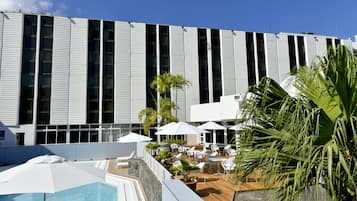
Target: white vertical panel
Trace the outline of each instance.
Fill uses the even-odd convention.
[[[138,114],[142,109],[146,108],[146,53],[145,55],[146,49],[146,34],[145,36],[146,31],[145,24],[141,23],[132,23],[131,32],[131,105],[131,119],[132,123],[140,123],[138,119]]]
[[[353,52],[353,48],[352,41],[349,39],[346,40],[342,39],[341,42],[341,44],[347,46],[349,49],[350,50]]]
[[[279,68],[279,81],[281,82],[287,77],[290,75],[290,70],[289,53],[288,40],[288,36],[285,34],[278,34],[278,38],[277,40],[278,46],[278,50]]]
[[[312,35],[306,35],[305,38],[306,60],[307,64],[305,65],[309,66],[313,63],[318,61],[317,58],[316,45],[316,41],[314,36]]]
[[[267,76],[279,82],[279,71],[278,60],[278,56],[277,39],[275,34],[267,33],[263,35],[265,35],[265,46],[266,64],[266,68]]]
[[[246,41],[245,32],[239,31],[234,31],[233,33],[234,53],[234,58],[235,70],[236,76],[235,74],[236,82],[236,93],[239,93],[243,95],[245,94],[248,88],[248,81],[247,62]]]
[[[68,113],[69,81],[70,49],[71,23],[68,18],[60,17],[54,17],[53,43],[52,73],[51,82],[51,101],[50,124],[68,124]]]
[[[86,116],[87,94],[87,63],[88,41],[88,19],[71,18],[71,30],[70,69],[70,82],[69,105],[69,122],[72,124],[82,124],[86,123]]]
[[[4,28],[3,33],[3,47],[1,63],[0,84],[0,123],[4,124],[9,126],[18,124],[18,120],[20,92],[21,66],[23,25],[23,15],[18,13],[6,13],[4,18],[3,24]]]
[[[234,55],[234,50],[233,35],[232,31],[228,30],[222,30],[220,31],[221,51],[221,58],[222,80],[223,91],[222,95],[224,96],[228,95],[232,95],[236,93],[236,83],[235,79],[236,73],[235,74]]]
[[[191,85],[190,86],[186,88],[186,114],[187,120],[189,116],[190,118],[190,113],[191,105],[199,104],[200,99],[199,94],[199,77],[198,54],[198,37],[197,28],[185,27],[184,30],[184,44],[185,66],[185,75],[186,79],[190,81]]]
[[[131,75],[130,68],[130,44],[131,40],[130,31],[130,24],[127,22],[115,22],[115,67],[114,74],[115,72],[114,89],[114,97],[115,95],[114,104],[114,123],[127,123],[131,121],[131,103],[130,96],[131,84],[130,79]]]
[[[4,28],[3,30],[4,22],[4,14],[0,13],[0,80],[1,78],[1,65],[2,55],[3,47],[2,49],[3,45],[2,47],[3,41],[3,32]]]
[[[320,36],[316,36],[316,50],[317,56],[323,57],[327,55],[327,46],[326,37]]]
[[[207,35],[207,61],[208,79],[208,86],[209,98],[209,102],[213,102],[213,83],[212,66],[212,51],[211,34],[211,29],[207,29],[206,31]]]
[[[178,26],[170,26],[170,37],[169,35],[170,43],[170,70],[172,74],[177,74],[181,75],[185,77],[185,65],[184,44],[184,35],[183,28]],[[179,108],[177,112],[177,116],[180,121],[186,121],[186,98],[185,94],[186,95],[184,90],[179,90],[178,88],[177,93],[177,101],[176,103]],[[172,99],[176,102],[176,90],[174,90],[171,94]]]

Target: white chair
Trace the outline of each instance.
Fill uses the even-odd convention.
[[[233,171],[234,171],[234,170],[236,166],[236,164],[234,162],[234,158],[228,158],[230,159],[226,159],[221,162],[222,168],[224,169],[224,173],[223,176],[225,176]]]
[[[204,159],[206,155],[205,151],[201,151],[203,152],[197,152],[196,155],[196,159],[199,161],[205,160]]]
[[[135,152],[132,152],[129,156],[123,157],[117,157],[116,160],[116,167],[119,168],[128,167],[128,160],[135,157]]]
[[[211,146],[211,150],[212,152],[217,151],[218,152],[219,151],[219,147],[215,144],[212,144]]]
[[[178,150],[178,146],[179,147],[176,143],[172,143],[170,146],[171,150],[174,151]]]
[[[231,157],[236,156],[237,155],[237,151],[234,149],[229,149],[228,151],[228,155]]]
[[[183,164],[180,162],[182,161],[178,160],[176,161],[172,164],[172,167],[177,167]]]
[[[223,152],[229,154],[229,150],[231,149],[231,145],[229,144],[225,146],[223,150],[225,151]]]
[[[179,160],[182,156],[182,153],[180,153],[176,155],[175,158],[175,159]]]
[[[178,152],[181,153],[185,152],[186,151],[185,147],[181,146],[178,147]]]
[[[213,151],[210,155],[210,157],[214,157],[218,156],[218,152],[217,151]]]
[[[191,147],[190,149],[186,151],[186,153],[189,159],[192,155],[193,158],[195,155],[195,147]]]

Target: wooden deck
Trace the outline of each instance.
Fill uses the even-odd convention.
[[[213,174],[201,173],[191,173],[191,176],[197,177],[199,181],[197,184],[196,193],[206,201],[232,201],[234,196],[235,191],[243,191],[262,190],[268,188],[261,182],[251,182],[236,184],[235,183],[234,175],[222,176],[217,176]],[[204,179],[206,180],[204,183]]]

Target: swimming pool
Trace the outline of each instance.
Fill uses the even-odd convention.
[[[52,194],[46,194],[46,201],[117,201],[117,187],[106,184],[100,183],[94,183],[70,189]],[[43,194],[39,193],[35,193],[33,194],[16,194],[10,195],[0,196],[0,201],[43,201]]]

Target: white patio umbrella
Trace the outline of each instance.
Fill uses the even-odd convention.
[[[248,126],[252,126],[256,125],[254,121],[250,119],[246,121],[239,124],[233,126],[228,129],[233,130],[235,131],[236,143],[236,147],[239,147],[240,139],[240,134],[237,132],[243,130],[244,128]]]
[[[64,158],[57,156],[52,156],[47,155],[34,158],[21,165],[15,167],[4,171],[0,173],[0,195],[8,194],[31,193],[44,193],[43,198],[44,201],[46,200],[46,193],[53,193],[79,186],[99,182],[104,182],[105,172],[96,168],[68,162],[64,162]]]
[[[213,132],[213,144],[217,143],[216,142],[216,131],[219,130],[224,130],[225,132],[225,136],[224,134],[225,140],[224,138],[225,144],[227,143],[226,130],[227,128],[214,122],[210,121],[211,122],[206,122],[206,123],[199,126],[197,127],[199,128],[207,130],[212,130]],[[204,140],[206,143],[206,139],[204,135]]]
[[[154,134],[159,135],[167,135],[171,136],[176,135],[201,135],[199,134],[204,133],[208,131],[206,131],[197,127],[191,125],[184,122],[179,122],[165,129],[159,131]]]
[[[172,123],[169,123],[160,127],[157,128],[158,131],[160,131],[168,128],[178,123],[174,122],[170,122]],[[160,143],[161,139],[160,135],[158,135],[157,140],[158,138],[158,143]]]
[[[125,142],[123,143],[132,142],[145,142],[150,141],[153,139],[151,138],[146,136],[131,132],[131,133],[128,134],[124,136],[119,138],[117,141],[118,142]]]
[[[197,135],[206,132],[206,131],[197,127],[191,125],[184,122],[179,122],[167,128],[162,130],[155,133],[157,135]]]

